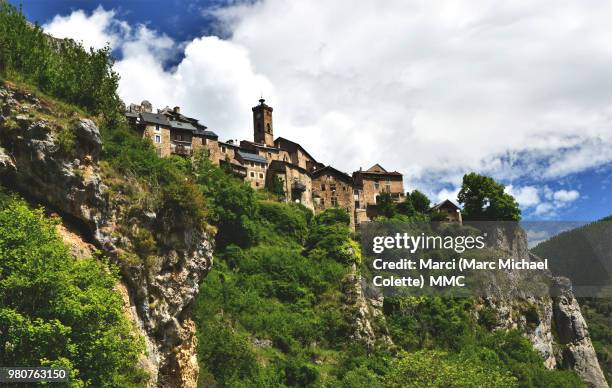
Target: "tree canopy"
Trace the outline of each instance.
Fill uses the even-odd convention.
[[[463,206],[464,220],[507,221],[519,221],[521,217],[521,211],[514,197],[505,192],[505,186],[495,181],[493,178],[472,172],[468,174],[464,175],[461,189],[458,195],[458,200]]]

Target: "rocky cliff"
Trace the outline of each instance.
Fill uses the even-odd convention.
[[[158,242],[153,264],[124,260],[126,250],[130,250],[131,242],[118,231],[118,220],[125,217],[123,209],[111,200],[100,169],[99,161],[102,145],[100,133],[95,123],[73,111],[68,111],[19,88],[6,84],[0,87],[0,175],[3,185],[59,213],[87,241],[94,245],[119,266],[127,290],[124,294],[133,318],[147,341],[148,355],[142,362],[151,375],[151,385],[185,387],[196,386],[198,367],[196,356],[195,325],[190,317],[190,310],[201,280],[212,267],[212,237],[204,231],[191,227],[163,229],[163,225],[155,237]],[[156,223],[156,214],[148,213],[130,220],[137,229],[142,222]],[[171,240],[182,244],[165,244]]]
[[[541,273],[537,283],[545,283],[549,285],[548,295],[540,295],[526,290],[522,285],[535,281],[531,278],[525,278],[533,274],[519,271],[507,271],[503,289],[492,287],[490,294],[481,299],[478,314],[482,314],[486,311],[493,311],[495,318],[491,329],[520,329],[530,340],[536,349],[544,358],[546,367],[551,368],[561,367],[574,370],[589,387],[608,387],[607,383],[598,362],[588,331],[587,325],[572,291],[570,281],[566,278],[552,276],[548,271]],[[495,229],[488,231],[489,245],[507,253],[514,260],[540,261],[540,258],[529,252],[526,234],[522,229],[513,227],[506,229]]]

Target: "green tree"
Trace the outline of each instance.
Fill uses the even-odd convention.
[[[269,193],[270,192],[276,196],[277,200],[281,201],[285,199],[284,182],[278,175],[275,175],[270,181],[268,189]]]
[[[142,386],[146,381],[146,374],[136,366],[140,355],[144,354],[144,343],[125,316],[121,296],[114,290],[118,280],[116,270],[90,258],[74,260],[56,232],[56,222],[44,218],[43,210],[31,210],[24,201],[0,192],[0,295],[0,365],[23,366],[50,366],[65,367],[71,370],[71,386]]]
[[[392,218],[396,213],[396,206],[393,198],[390,193],[386,192],[382,192],[384,193],[379,194],[377,198],[377,208],[379,215],[388,218]]]
[[[430,206],[430,200],[426,195],[421,192],[417,190],[413,190],[409,195],[410,199],[415,211],[419,213],[425,213],[429,210]]]
[[[416,211],[409,193],[407,193],[403,201],[399,202],[396,206],[397,212],[400,214],[411,217],[415,215]]]
[[[461,189],[458,195],[459,202],[464,205],[463,209],[464,219],[469,220],[510,221],[519,221],[521,217],[521,212],[518,204],[512,196],[504,191],[506,186],[496,182],[493,178],[477,174],[473,172],[468,174],[464,175]]]

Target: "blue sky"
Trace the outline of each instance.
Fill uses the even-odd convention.
[[[226,1],[23,1],[25,15],[58,37],[72,37],[96,48],[110,41],[118,60],[115,68],[121,74],[120,96],[127,102],[152,101],[155,106],[181,105],[186,113],[199,118],[223,138],[250,138],[250,109],[262,93],[275,108],[275,134],[299,141],[319,159],[348,172],[376,163],[404,173],[407,189],[419,188],[434,199],[454,198],[464,172],[475,171],[488,174],[503,182],[519,201],[527,220],[593,220],[612,214],[612,54],[607,47],[612,28],[608,22],[612,6],[603,0],[588,7],[578,0],[559,4],[553,1],[500,3],[484,0],[460,4],[454,1],[387,1],[382,8],[378,2],[265,0],[256,2]]]

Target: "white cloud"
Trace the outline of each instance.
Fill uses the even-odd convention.
[[[43,29],[48,33],[58,38],[70,38],[83,43],[85,47],[93,47],[97,49],[103,48],[108,44],[114,47],[120,44],[123,35],[129,30],[129,26],[124,22],[115,19],[116,13],[112,10],[107,11],[100,6],[95,9],[91,15],[86,15],[84,11],[80,10],[75,11],[67,16],[56,15],[49,23],[43,25]]]
[[[556,201],[563,202],[572,202],[579,198],[579,192],[575,190],[565,190],[561,189],[563,190],[556,191],[553,196],[553,197]]]
[[[514,187],[511,185],[506,186],[506,192],[513,196],[522,208],[526,208],[533,207],[539,204],[541,200],[540,199],[539,192],[538,188],[534,186]]]
[[[460,186],[455,188],[451,190],[444,188],[438,192],[434,195],[434,199],[438,203],[448,199],[452,201],[457,204],[457,197],[460,190]]]
[[[558,216],[560,211],[568,207],[574,202],[580,198],[580,193],[576,190],[569,190],[561,189],[557,191],[552,190],[549,186],[538,187],[532,186],[515,187],[509,184],[506,188],[506,192],[513,196],[519,204],[524,214],[529,214],[541,217],[554,218]]]
[[[202,37],[180,44],[143,26],[127,26],[112,12],[99,8],[89,17],[80,11],[54,19],[44,28],[53,35],[77,37],[97,47],[106,38],[124,53],[116,68],[121,75],[120,94],[128,103],[148,99],[158,106],[181,105],[186,113],[197,117],[223,138],[251,138],[251,109],[262,92],[274,109],[275,135],[296,139],[321,160],[348,172],[379,162],[388,169],[403,171],[409,186],[448,197],[455,194],[440,187],[458,187],[462,174],[473,169],[509,181],[521,178],[544,182],[612,162],[612,52],[609,48],[611,3],[601,0],[587,4],[579,0],[558,3],[552,0],[500,2],[488,0],[460,4],[453,0],[429,1],[308,1],[264,0],[215,10],[221,28],[230,38]],[[512,187],[521,206],[537,214],[551,214],[579,198],[574,190],[560,194],[533,187]],[[174,50],[184,50],[184,59],[172,70],[163,69],[163,62]]]

